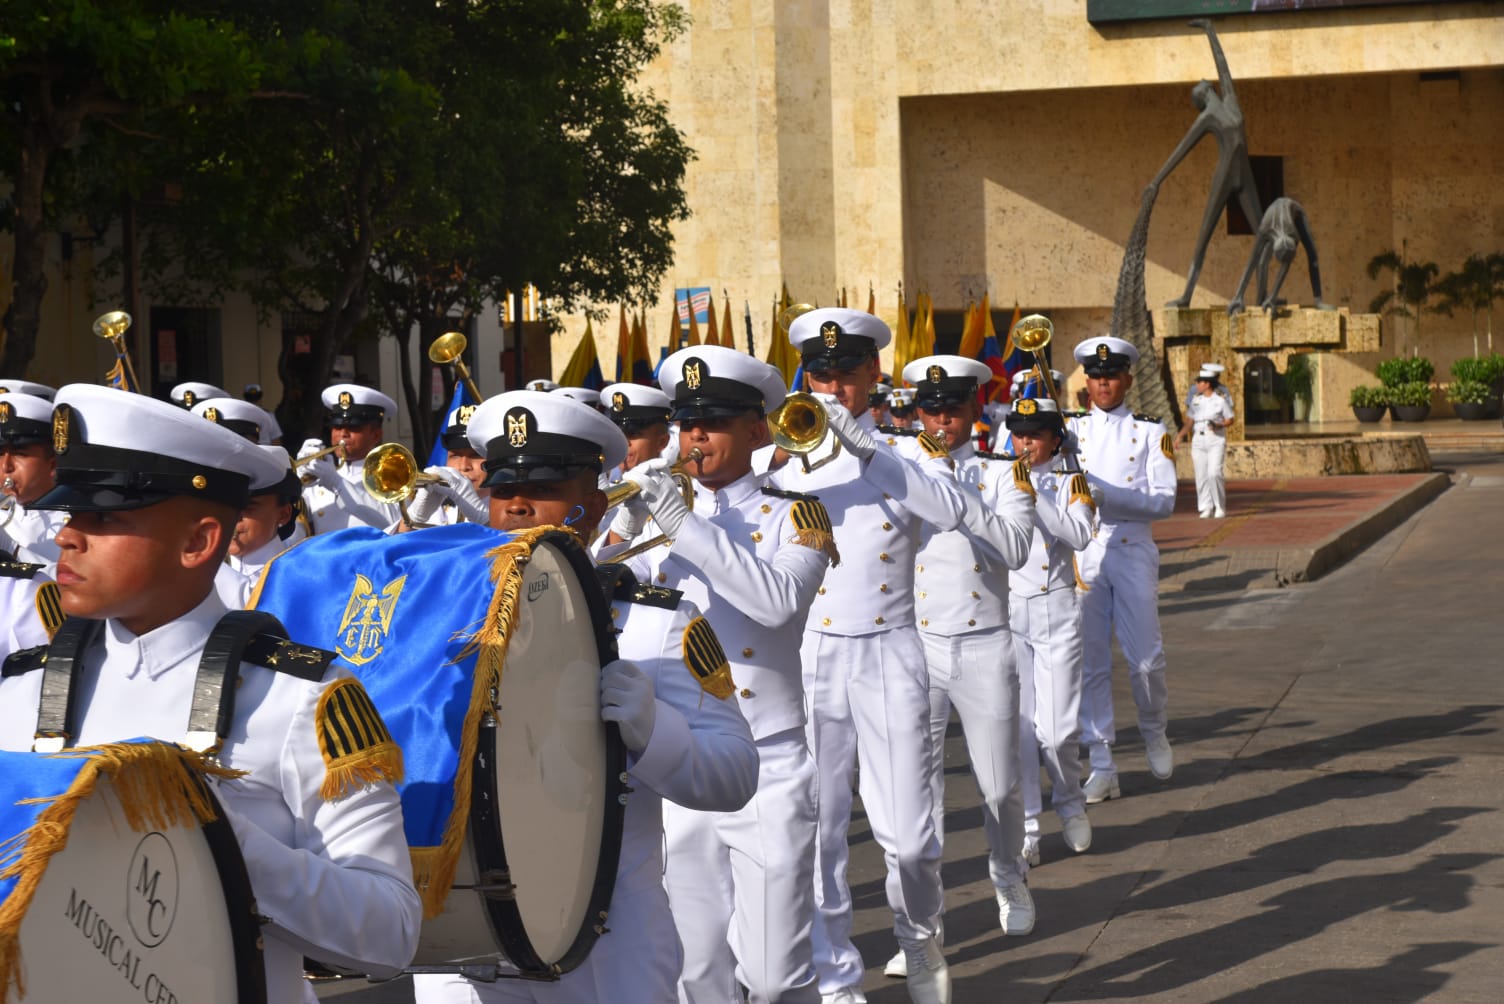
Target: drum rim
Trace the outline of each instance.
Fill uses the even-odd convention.
[[[267,997],[264,955],[260,942],[262,934],[254,893],[238,840],[214,791],[200,776],[192,779],[200,787],[215,810],[215,818],[202,824],[202,831],[218,871],[229,917],[236,977],[238,1004],[266,1004]]]
[[[626,751],[615,723],[605,722],[605,751],[603,831],[597,866],[585,920],[564,955],[552,964],[539,956],[528,935],[515,899],[481,896],[482,907],[496,943],[500,945],[507,960],[525,977],[555,979],[581,965],[605,930],[618,869],[624,827],[626,784]],[[542,535],[533,547],[552,544],[578,577],[594,631],[601,667],[619,657],[606,597],[596,585],[595,566],[574,534],[552,530]],[[469,826],[477,874],[508,869],[499,808],[491,798],[471,797]],[[472,792],[496,792],[496,760],[486,755],[486,743],[477,747]]]

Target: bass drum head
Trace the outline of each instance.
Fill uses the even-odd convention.
[[[80,805],[71,825],[66,847],[52,857],[19,931],[27,1001],[103,1004],[148,1001],[207,1001],[266,1004],[265,975],[250,887],[236,839],[223,815],[203,828],[189,826],[141,833],[130,830],[111,783],[102,780],[91,797]]]
[[[488,757],[484,733],[474,781],[475,792],[495,791],[496,823],[472,818],[471,834],[478,872],[484,885],[504,872],[513,887],[511,898],[485,897],[491,925],[507,959],[526,975],[548,976],[570,971],[585,959],[604,925],[615,879],[622,831],[625,755],[616,727],[600,721],[600,666],[616,656],[606,603],[588,558],[574,537],[560,533],[541,538],[526,566],[498,694],[493,754]],[[473,808],[489,814],[488,799],[472,798]]]

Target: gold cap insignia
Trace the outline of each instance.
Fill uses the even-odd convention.
[[[530,412],[525,409],[515,409],[506,415],[505,419],[508,444],[515,449],[521,449],[527,445],[529,436],[529,420],[532,416]]]
[[[9,392],[9,387],[7,386],[0,385],[0,394],[4,394]]]
[[[833,321],[827,321],[821,327],[820,332],[824,345],[828,348],[834,348],[837,344],[839,338],[842,333],[842,329],[838,323]]]
[[[685,363],[682,371],[685,384],[691,390],[698,390],[704,379],[703,364],[699,359],[692,359]]]
[[[0,402],[0,423],[10,423],[12,416],[12,406],[7,402]]]
[[[185,407],[190,408],[197,402],[196,394],[191,390],[184,390],[183,401]]]
[[[347,391],[341,391],[338,397],[338,406],[343,409],[349,409],[353,404],[353,397],[351,393]]]
[[[1110,354],[1110,347],[1104,342],[1097,345],[1096,350],[1096,355],[1099,360],[1106,361]]]
[[[457,424],[467,426],[477,406],[475,405],[463,405],[457,410],[456,421]]]
[[[218,423],[220,419],[220,414],[217,408],[212,407],[205,409],[204,418],[213,423]]]
[[[1014,411],[1021,416],[1029,416],[1038,413],[1038,405],[1035,399],[1027,398],[1023,398],[1015,403]]]
[[[64,403],[55,407],[53,414],[52,426],[53,444],[54,452],[60,455],[68,451],[71,432],[72,408]]]
[[[931,365],[928,369],[927,374],[929,382],[934,383],[940,383],[946,374],[940,365]]]
[[[612,409],[617,412],[623,412],[627,404],[627,400],[623,392],[618,391],[613,394],[612,401]]]

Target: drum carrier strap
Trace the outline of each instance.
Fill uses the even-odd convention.
[[[34,752],[57,753],[70,745],[77,732],[77,706],[73,685],[85,651],[97,640],[104,626],[103,621],[69,616],[57,631],[43,658],[43,675],[37,722],[32,748]]]

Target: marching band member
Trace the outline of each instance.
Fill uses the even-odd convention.
[[[935,830],[944,848],[944,740],[953,705],[960,716],[972,770],[983,800],[984,827],[989,849],[989,869],[1004,934],[1025,935],[1034,930],[1035,910],[1021,858],[1024,838],[1024,816],[1018,769],[1019,682],[1009,629],[1007,598],[1009,571],[1027,559],[1033,521],[1034,497],[1021,473],[1000,456],[976,452],[969,438],[979,412],[977,387],[993,375],[985,363],[957,356],[937,355],[914,360],[903,370],[903,379],[914,386],[918,415],[926,433],[943,442],[956,466],[955,479],[999,515],[1003,531],[978,542],[964,527],[944,532],[924,526],[916,559],[914,605],[928,674],[929,724],[934,753],[929,772]]]
[[[888,409],[889,402],[894,389],[888,376],[884,373],[878,383],[869,391],[867,404],[869,412],[875,424],[880,425],[888,425],[890,417]]]
[[[807,729],[819,776],[814,945],[821,992],[830,1002],[861,1002],[862,959],[851,941],[852,901],[846,877],[853,769],[859,753],[861,797],[875,838],[884,849],[895,934],[905,956],[910,997],[917,1002],[949,1002],[950,974],[937,938],[942,907],[939,842],[934,829],[929,773],[932,751],[927,673],[914,619],[914,553],[921,521],[946,531],[961,525],[967,504],[955,486],[945,447],[924,436],[925,465],[910,462],[878,437],[867,407],[868,395],[879,374],[878,350],[891,340],[891,329],[877,317],[854,309],[824,308],[803,313],[790,324],[789,340],[799,350],[810,387],[819,392],[841,452],[832,462],[809,472],[792,460],[776,476],[781,487],[816,495],[828,511],[843,562],[828,572],[810,611],[801,653],[810,718]]]
[[[551,379],[543,378],[538,378],[529,381],[524,385],[524,389],[531,391],[547,393],[559,389],[560,385]]]
[[[482,458],[468,442],[468,423],[478,405],[468,404],[458,406],[450,411],[440,438],[447,455],[445,465],[427,467],[424,472],[440,481],[418,486],[407,506],[408,514],[417,525],[450,525],[462,521],[484,524],[489,520],[488,490],[483,487],[485,475]],[[404,524],[395,529],[411,529]]]
[[[60,552],[53,538],[65,520],[61,514],[35,508],[32,504],[53,488],[56,462],[51,433],[51,399],[24,393],[10,392],[0,396],[0,491],[8,501],[9,517],[0,512],[0,548],[13,554],[17,561],[53,565]]]
[[[343,459],[338,464],[332,454],[305,463],[298,469],[304,480],[313,482],[304,490],[304,503],[317,533],[361,525],[385,527],[396,523],[400,516],[397,505],[376,502],[363,486],[364,459],[383,439],[383,419],[396,416],[397,406],[392,399],[378,390],[353,384],[336,384],[325,389],[321,396],[330,428],[331,446],[343,447]],[[321,440],[308,439],[297,454],[300,460],[326,449]]]
[[[663,457],[670,446],[670,416],[672,408],[668,396],[658,388],[628,383],[617,383],[605,387],[600,394],[600,400],[609,404],[605,414],[622,430],[628,441],[628,450],[620,470],[613,472],[613,479],[647,461]]]
[[[282,441],[282,430],[273,412],[267,409],[263,409],[268,417],[268,422],[261,431],[265,438],[261,442],[280,445]],[[263,399],[263,387],[258,383],[250,383],[245,385],[242,396],[243,400],[260,407]]]
[[[741,808],[755,794],[758,750],[730,690],[733,686],[725,655],[708,623],[678,591],[635,583],[624,568],[609,596],[621,659],[602,669],[602,718],[617,723],[627,750],[633,794],[629,796],[608,929],[582,964],[553,984],[509,979],[486,984],[456,975],[420,975],[413,980],[417,1003],[524,1001],[551,1004],[600,1001],[659,1004],[674,1000],[682,956],[663,882],[663,800],[702,811],[731,812]],[[472,414],[468,434],[474,448],[485,455],[492,527],[512,532],[544,525],[569,526],[589,538],[607,507],[597,482],[601,472],[624,461],[627,440],[611,421],[590,407],[561,395],[521,391],[491,397]]]
[[[1159,554],[1148,523],[1170,516],[1175,502],[1176,478],[1171,437],[1159,419],[1130,412],[1124,403],[1139,351],[1124,339],[1106,336],[1085,339],[1073,353],[1085,370],[1091,408],[1085,416],[1069,420],[1069,429],[1075,434],[1093,496],[1098,497],[1099,529],[1079,561],[1086,592],[1081,605],[1084,665],[1081,717],[1082,743],[1088,747],[1091,771],[1083,787],[1089,805],[1121,794],[1111,747],[1116,740],[1111,681],[1111,640],[1114,629],[1128,666],[1149,768],[1157,779],[1169,779],[1173,769],[1173,754],[1167,735],[1165,660],[1157,610]]]
[[[567,397],[584,404],[598,411],[603,410],[601,403],[601,395],[599,391],[583,387],[559,387],[557,392]]]
[[[190,410],[201,401],[213,398],[230,398],[230,394],[220,387],[200,381],[186,381],[178,384],[171,389],[169,396],[171,402],[186,410]]]
[[[770,440],[765,417],[786,397],[782,373],[762,361],[728,348],[706,344],[677,351],[660,366],[660,383],[673,394],[673,417],[680,424],[680,458],[700,452],[685,468],[694,478],[693,507],[687,507],[663,460],[653,460],[625,474],[643,493],[621,507],[619,522],[644,522],[648,513],[673,546],[653,548],[629,560],[641,580],[681,591],[704,612],[727,650],[737,698],[757,744],[760,764],[756,796],[736,812],[704,812],[669,804],[663,810],[668,863],[664,877],[685,957],[678,995],[687,1004],[738,1000],[740,982],[753,1002],[816,1002],[819,998],[810,940],[814,913],[815,765],[808,748],[800,649],[805,619],[835,548],[827,514],[816,499],[768,488],[752,470],[752,453]]]
[[[0,664],[13,654],[38,646],[45,646],[61,624],[63,617],[58,586],[41,573],[41,565],[0,560]],[[41,695],[42,673],[6,673],[0,676],[0,736],[29,736],[34,729]],[[0,741],[0,749],[11,749]],[[23,748],[31,748],[28,738]]]
[[[183,741],[200,661],[225,643],[218,633],[227,610],[215,593],[212,580],[230,542],[230,529],[254,488],[281,481],[287,469],[261,448],[167,403],[105,387],[74,385],[59,390],[53,424],[58,486],[37,504],[71,514],[57,538],[62,552],[57,575],[63,612],[99,623],[74,665],[69,701],[78,708],[73,733],[59,738],[81,747],[145,736]],[[401,755],[358,682],[321,651],[282,642],[273,654],[294,650],[315,660],[267,659],[269,665],[241,662],[231,721],[218,760],[244,776],[219,781],[216,790],[238,839],[264,925],[262,929],[268,1000],[300,1000],[304,955],[379,976],[394,976],[415,952],[421,915],[394,784],[401,776]],[[31,750],[39,718],[34,705],[29,715],[8,715],[0,749]],[[8,659],[7,674],[39,677],[46,649],[32,649]],[[362,726],[352,732],[330,727],[334,703],[355,713]]]
[[[915,394],[912,388],[900,387],[894,389],[889,396],[887,404],[891,423],[894,427],[907,429],[913,425],[915,418]]]
[[[267,444],[259,447],[270,459],[285,469],[284,478],[262,488],[254,489],[232,530],[230,545],[224,562],[216,574],[215,587],[222,601],[231,609],[244,609],[255,585],[267,563],[306,537],[306,533],[298,518],[301,504],[301,485],[283,447]]]
[[[42,398],[50,402],[55,395],[55,388],[36,382],[19,379],[0,378],[0,394],[25,394]]]
[[[272,431],[276,420],[266,411],[253,403],[239,399],[229,397],[202,399],[190,409],[193,413],[223,426],[252,442],[262,445],[270,445],[273,441]]]
[[[1009,613],[1019,672],[1021,721],[1020,749],[1025,835],[1024,856],[1031,866],[1039,863],[1039,819],[1042,797],[1039,774],[1041,753],[1052,784],[1052,807],[1060,817],[1065,842],[1076,854],[1088,850],[1092,836],[1081,785],[1081,767],[1078,748],[1082,674],[1082,646],[1074,558],[1091,541],[1096,510],[1085,475],[1063,470],[1064,419],[1054,399],[1018,398],[1005,421],[1016,448],[1029,465],[1029,476],[1037,495],[1029,558],[1009,576]]]

